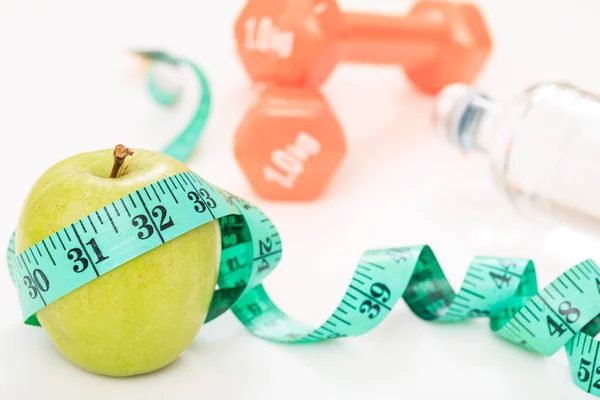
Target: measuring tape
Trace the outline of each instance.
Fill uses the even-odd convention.
[[[400,297],[420,319],[442,323],[453,323],[475,318],[489,318],[491,331],[520,348],[548,356],[565,347],[573,380],[579,388],[600,397],[600,342],[593,338],[600,330],[600,268],[590,259],[571,268],[539,292],[534,264],[530,260],[517,258],[476,257],[472,260],[460,289],[455,294],[432,251],[427,245],[369,250],[362,254],[343,299],[325,323],[315,328],[297,321],[280,310],[269,297],[261,282],[278,266],[282,253],[282,245],[278,232],[269,218],[254,205],[204,180],[192,172],[183,172],[157,181],[93,212],[16,255],[13,233],[8,250],[8,267],[19,296],[23,319],[27,325],[40,326],[35,314],[48,304],[130,260],[210,221],[217,220],[221,227],[222,247],[218,281],[206,320],[210,322],[230,309],[251,333],[266,340],[285,343],[306,343],[365,334],[384,321]],[[184,159],[190,151],[174,146],[170,152],[175,158]]]
[[[197,81],[201,95],[200,100],[195,112],[187,125],[181,133],[170,143],[166,147],[162,152],[179,160],[184,161],[188,159],[206,125],[211,106],[211,101],[212,97],[208,80],[202,70],[191,60],[184,58],[175,57],[165,52],[159,51],[135,51],[134,54],[151,62],[147,75],[146,84],[146,88],[153,99],[162,106],[170,106],[177,103],[181,98],[181,88],[172,88],[166,87],[160,84],[160,77],[158,74],[157,65],[164,64],[175,67],[181,66],[190,68]]]

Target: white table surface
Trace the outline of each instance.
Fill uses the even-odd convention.
[[[361,253],[370,248],[428,243],[433,247],[453,285],[458,288],[470,259],[477,254],[532,257],[537,263],[542,286],[575,263],[590,257],[600,260],[600,241],[566,229],[545,230],[523,221],[491,183],[485,159],[463,156],[435,137],[429,124],[432,99],[414,92],[399,69],[340,66],[322,89],[347,132],[348,156],[323,197],[313,204],[283,204],[263,201],[251,191],[232,155],[233,136],[253,91],[233,47],[232,25],[243,1],[149,1],[1,0],[0,7],[0,163],[3,187],[0,211],[0,243],[7,241],[15,225],[24,197],[36,178],[51,165],[69,155],[123,144],[160,150],[185,123],[195,103],[190,99],[178,112],[159,110],[144,93],[140,77],[133,74],[123,51],[132,46],[156,46],[197,60],[210,76],[215,104],[206,133],[189,164],[203,177],[257,204],[275,221],[284,242],[283,262],[264,284],[277,304],[297,318],[316,324],[325,320],[340,300]],[[229,313],[204,327],[190,348],[173,365],[155,374],[129,379],[111,379],[91,375],[72,365],[57,352],[43,330],[21,323],[18,299],[5,267],[0,269],[0,399],[208,399],[353,398],[398,399],[460,398],[573,400],[591,398],[572,383],[563,349],[547,359],[526,353],[493,336],[485,321],[441,326],[420,321],[401,300],[385,322],[365,336],[324,344],[299,346],[273,344],[254,337]],[[600,89],[599,60],[595,39],[600,35],[600,3],[594,0],[573,2],[554,0],[488,0],[482,3],[495,41],[495,51],[475,85],[502,101],[538,80],[565,80],[595,92]],[[345,9],[403,13],[411,2],[394,0],[340,2]]]

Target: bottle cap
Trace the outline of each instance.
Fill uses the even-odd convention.
[[[457,146],[464,147],[460,140],[460,123],[463,115],[476,94],[473,91],[469,86],[461,83],[457,83],[448,85],[441,90],[435,100],[433,115],[433,123],[436,134],[444,138]]]

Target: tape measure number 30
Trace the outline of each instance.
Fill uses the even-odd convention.
[[[434,322],[451,323],[474,318],[490,318],[490,329],[497,335],[521,348],[544,355],[555,354],[562,346],[566,350],[573,380],[580,389],[600,397],[600,342],[593,338],[600,330],[600,268],[590,259],[570,268],[539,293],[534,265],[530,260],[513,258],[474,257],[458,292],[453,291],[432,250],[427,245],[368,250],[362,254],[346,292],[331,316],[319,327],[308,326],[287,315],[275,305],[262,285],[263,280],[277,267],[282,255],[282,246],[278,232],[268,217],[254,205],[204,180],[190,171],[166,177],[108,204],[16,255],[13,234],[8,250],[8,264],[11,277],[18,291],[23,318],[26,324],[40,326],[35,313],[48,304],[130,260],[201,225],[217,219],[220,223],[222,249],[218,280],[206,321],[212,321],[230,309],[251,333],[266,340],[287,343],[315,342],[365,334],[382,322],[400,298],[421,319]],[[140,241],[138,219],[160,233]],[[185,159],[189,153],[189,142],[171,148],[173,158]],[[196,132],[187,133],[197,138],[201,123],[196,122]],[[72,264],[79,254],[85,263]],[[167,229],[158,229],[165,221],[169,221]]]

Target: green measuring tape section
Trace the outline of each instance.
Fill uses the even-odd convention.
[[[181,96],[181,87],[174,90],[162,87],[159,83],[156,66],[161,63],[169,65],[175,68],[181,66],[187,67],[191,69],[198,83],[201,95],[200,100],[195,112],[190,121],[183,131],[170,143],[166,147],[162,152],[183,162],[188,159],[205,127],[211,107],[211,95],[208,80],[203,72],[193,61],[183,58],[177,58],[167,53],[158,51],[136,51],[134,54],[152,61],[150,68],[147,75],[146,86],[150,95],[155,101],[163,106],[170,106],[178,102]]]
[[[251,333],[266,340],[285,343],[306,343],[365,334],[382,322],[401,297],[416,316],[430,322],[453,323],[475,318],[489,318],[491,330],[498,336],[526,350],[548,356],[565,347],[573,380],[582,390],[600,397],[600,342],[593,338],[600,330],[600,268],[590,259],[570,268],[539,292],[534,264],[530,260],[513,258],[474,257],[458,292],[453,291],[432,250],[427,245],[369,250],[363,253],[341,301],[326,322],[315,328],[297,321],[280,310],[269,297],[261,282],[277,267],[283,253],[279,234],[269,218],[259,209],[243,199],[207,182],[191,171],[164,178],[105,206],[16,255],[13,234],[8,249],[9,272],[18,292],[25,324],[40,326],[34,314],[46,305],[130,260],[209,221],[218,220],[221,228],[222,250],[218,281],[206,321],[211,321],[230,309]],[[183,159],[191,152],[174,144],[171,148],[171,155]],[[197,139],[199,132],[188,133]]]

